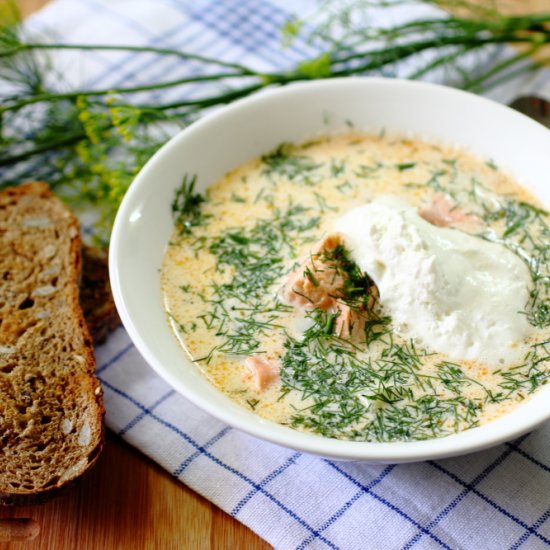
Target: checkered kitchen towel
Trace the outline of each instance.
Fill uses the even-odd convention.
[[[148,367],[129,340],[124,330],[120,328],[98,352],[98,372],[105,390],[108,426],[183,482],[245,524],[278,549],[327,549],[463,548],[468,549],[541,548],[550,546],[550,424],[513,442],[471,456],[409,465],[382,465],[334,462],[298,453],[256,439],[235,430],[201,411],[177,394]],[[182,49],[266,69],[282,69],[316,52],[314,47],[298,40],[291,48],[281,49],[279,30],[291,10],[310,9],[312,1],[238,0],[56,0],[29,20],[31,30],[53,32],[58,39],[73,42],[143,44]],[[185,70],[181,60],[128,53],[97,53],[66,60],[65,77],[87,87],[99,86],[136,85],[149,78],[177,77]],[[549,74],[542,74],[495,93],[502,102],[527,89],[550,89]]]

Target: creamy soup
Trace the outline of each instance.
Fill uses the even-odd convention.
[[[165,254],[161,275],[163,295],[169,321],[184,350],[218,389],[262,417],[298,429],[334,438],[364,441],[418,440],[444,436],[491,421],[511,410],[547,381],[550,374],[549,217],[537,200],[489,161],[483,161],[456,149],[399,137],[351,134],[320,138],[300,145],[286,144],[230,172],[201,195],[194,192],[193,177],[186,177],[173,202],[176,227]]]

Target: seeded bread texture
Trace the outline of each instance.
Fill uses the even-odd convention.
[[[104,411],[101,387],[96,377],[92,341],[79,304],[78,287],[81,263],[80,251],[81,246],[78,220],[44,183],[30,183],[0,192],[0,504],[28,504],[64,487],[87,471],[96,461],[103,444],[103,421]]]

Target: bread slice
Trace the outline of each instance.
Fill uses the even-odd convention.
[[[79,223],[69,209],[55,197],[46,184],[34,182],[0,192],[0,504],[28,504],[64,487],[88,470],[96,461],[103,444],[103,422],[104,410],[101,386],[96,377],[92,341],[79,304],[78,284],[81,264]]]

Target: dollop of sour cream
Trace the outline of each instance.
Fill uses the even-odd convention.
[[[451,359],[482,360],[490,365],[507,364],[518,359],[519,345],[529,333],[529,325],[523,312],[529,297],[530,276],[527,267],[516,255],[501,245],[489,242],[456,229],[439,228],[422,219],[414,208],[394,197],[386,197],[346,212],[334,222],[334,229],[342,234],[354,260],[362,270],[370,275],[379,289],[381,307],[392,317],[395,331],[404,337],[411,338],[431,350],[447,354]]]

